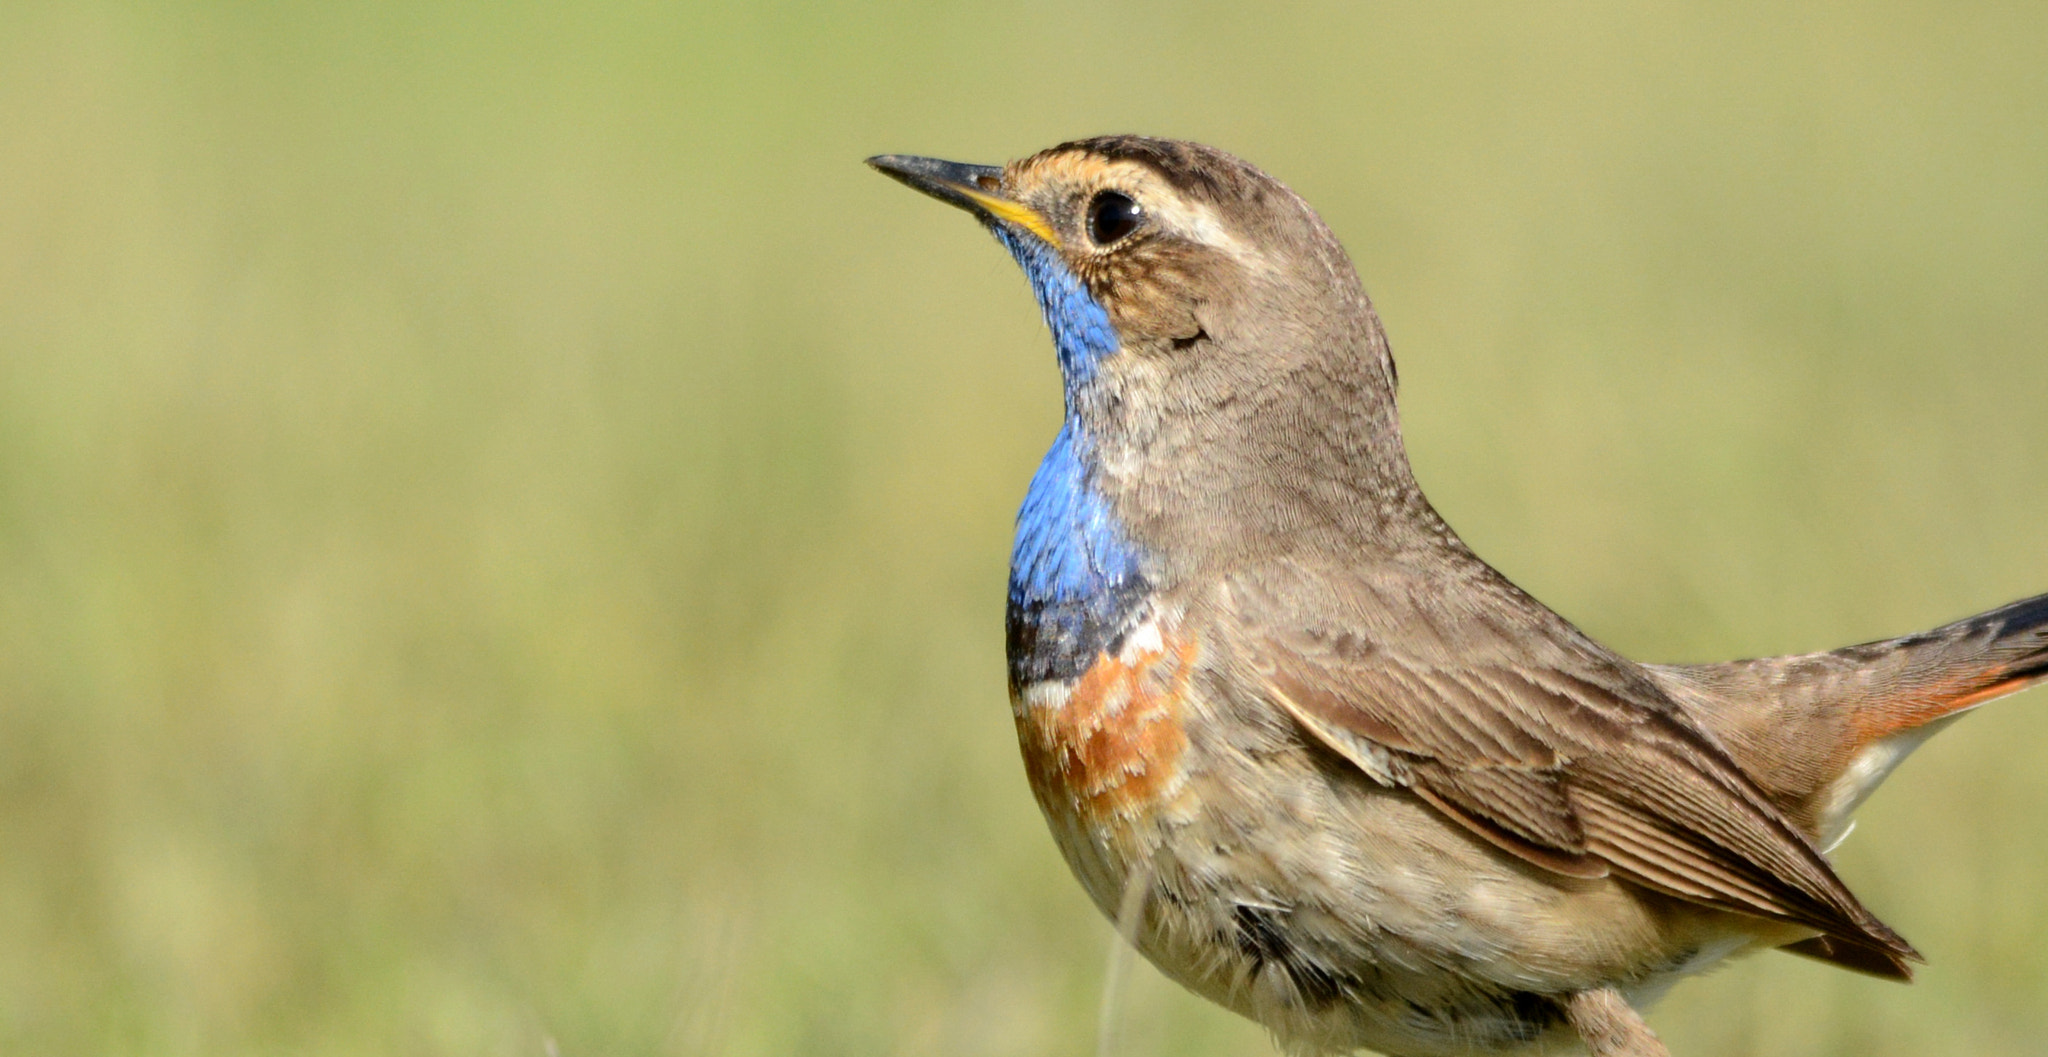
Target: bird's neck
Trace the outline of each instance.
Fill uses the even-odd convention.
[[[1129,539],[1120,520],[1091,480],[1088,440],[1071,420],[1061,430],[1034,477],[1019,514],[1011,566],[1007,615],[1007,642],[1012,686],[1020,688],[1045,680],[1077,677],[1101,652],[1115,652],[1150,595],[1141,549]]]
[[[1152,590],[1142,571],[1143,557],[1095,481],[1093,444],[1075,409],[1083,394],[1094,382],[1099,364],[1119,350],[1116,331],[1104,309],[1049,246],[999,227],[994,231],[1024,269],[1053,337],[1066,390],[1066,420],[1033,479],[1019,514],[1012,559],[1007,614],[1007,643],[1012,687],[1021,688],[1040,681],[1078,677],[1102,651],[1115,652]]]

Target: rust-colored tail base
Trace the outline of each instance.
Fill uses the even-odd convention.
[[[2048,677],[2048,595],[2040,595],[1919,634],[1846,648],[1830,654],[1852,664],[1861,661],[1868,675],[1858,700],[1851,701],[1858,750],[1882,739],[1917,728],[2028,687]]]

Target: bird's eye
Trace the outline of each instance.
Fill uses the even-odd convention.
[[[1095,244],[1105,247],[1124,238],[1137,228],[1145,216],[1142,208],[1130,197],[1117,191],[1105,190],[1095,195],[1089,204],[1087,212],[1088,235]]]

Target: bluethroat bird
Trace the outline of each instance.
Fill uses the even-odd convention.
[[[1028,780],[1070,867],[1095,902],[1166,976],[1266,1026],[1289,1052],[1432,1055],[1586,1049],[1601,1057],[1666,1053],[1638,1011],[1679,979],[1743,952],[1775,947],[1887,978],[1908,979],[1917,952],[1847,889],[1824,856],[1862,801],[1919,742],[1964,710],[2048,678],[2048,594],[1911,636],[1816,654],[1708,665],[1641,665],[1615,654],[1522,591],[1469,550],[1424,498],[1403,451],[1389,343],[1348,257],[1316,212],[1279,181],[1228,153],[1191,143],[1118,135],[1067,143],[1000,168],[894,155],[869,159],[882,173],[973,214],[1020,263],[1049,325],[1064,381],[1065,420],[1030,485],[1018,519],[1007,604],[1008,681]]]

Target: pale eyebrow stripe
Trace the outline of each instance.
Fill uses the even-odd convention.
[[[1204,203],[1190,201],[1178,195],[1172,195],[1166,199],[1169,208],[1159,210],[1162,220],[1185,236],[1226,253],[1248,270],[1271,271],[1271,262],[1264,252],[1236,237],[1224,224],[1213,208]]]

